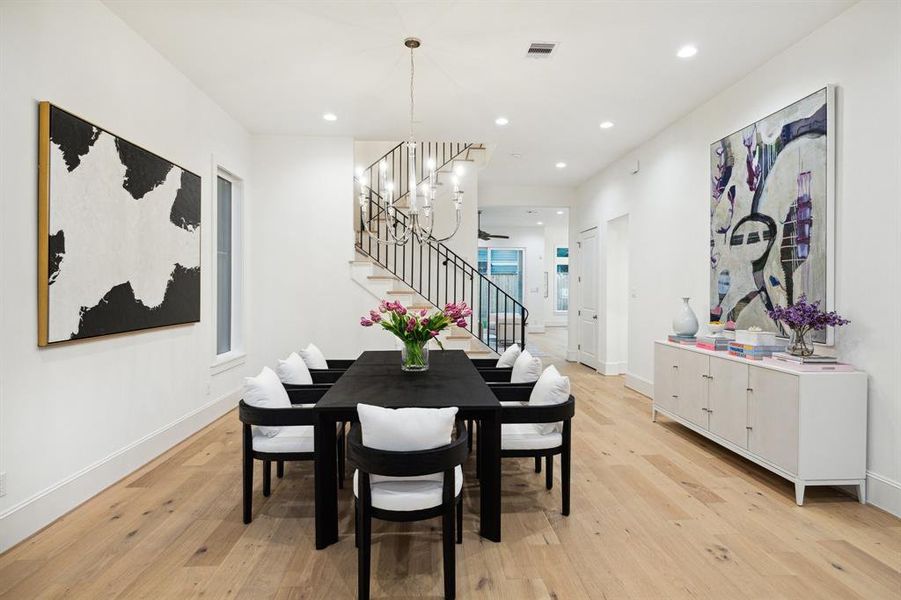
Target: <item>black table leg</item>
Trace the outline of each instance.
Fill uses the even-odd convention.
[[[500,455],[501,435],[500,412],[496,411],[482,416],[478,442],[481,463],[480,476],[480,533],[482,537],[497,542],[501,542],[501,459]]]
[[[324,413],[318,413],[314,436],[315,462],[314,472],[315,476],[315,519],[316,549],[322,549],[338,541],[337,457],[336,452],[336,421],[334,417]]]

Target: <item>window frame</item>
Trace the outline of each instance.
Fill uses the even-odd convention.
[[[213,375],[243,364],[246,359],[244,327],[245,321],[244,275],[245,269],[244,236],[244,179],[219,164],[214,164],[211,191],[213,219],[212,245],[213,265],[212,270],[211,300],[212,323],[211,350],[213,358],[211,368]],[[231,183],[231,312],[230,349],[222,354],[218,353],[218,325],[219,321],[218,292],[219,269],[218,262],[219,202],[218,204],[219,177]]]

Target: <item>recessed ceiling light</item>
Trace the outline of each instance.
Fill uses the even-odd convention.
[[[323,119],[330,122],[335,121],[337,120],[337,116],[333,113],[327,113],[323,114]]]
[[[564,213],[564,211],[563,210],[560,210],[556,211],[556,214],[559,215],[563,215]]]
[[[557,162],[555,165],[556,168],[561,169],[565,168],[567,165],[566,163],[561,161],[562,162]]]
[[[693,45],[689,44],[683,46],[679,49],[677,53],[677,57],[685,59],[686,58],[690,58],[696,55],[698,51],[697,47]]]
[[[599,124],[600,128],[604,129],[608,129],[614,127],[614,123],[611,121],[604,121]]]
[[[509,120],[505,117],[498,117],[495,121],[496,125],[500,126],[504,126],[508,124]]]
[[[522,154],[520,153],[512,153],[510,156],[513,158],[518,159],[522,158]]]
[[[542,226],[543,224],[543,222],[542,221],[538,221],[536,224],[539,226]]]

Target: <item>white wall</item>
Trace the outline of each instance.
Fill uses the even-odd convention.
[[[238,368],[213,375],[214,343],[211,266],[215,264],[211,221],[213,160],[248,180],[247,136],[244,130],[101,3],[87,2],[0,3],[0,182],[2,209],[0,234],[0,472],[5,472],[7,493],[0,500],[0,552],[162,452],[233,406],[241,372]],[[49,100],[202,176],[202,311],[200,323],[80,342],[42,349],[37,348],[36,250],[37,246],[37,101]]]
[[[350,279],[350,262],[354,258],[353,199],[354,144],[352,139],[336,137],[254,136],[252,140],[253,204],[250,208],[249,242],[254,251],[248,256],[251,274],[248,283],[252,338],[250,367],[255,371],[313,342],[330,358],[353,358],[363,349],[394,349],[391,336],[379,328],[362,328],[358,318],[377,306],[377,301]]]
[[[625,373],[628,363],[628,342],[629,302],[628,286],[629,254],[629,215],[623,215],[607,222],[603,237],[606,261],[605,282],[605,313],[600,325],[599,338],[599,370],[607,375]]]
[[[543,332],[546,318],[545,309],[545,299],[543,293],[543,274],[545,270],[545,242],[544,227],[504,227],[504,234],[509,235],[509,239],[493,239],[489,241],[479,240],[478,247],[513,248],[520,248],[524,250],[524,300],[523,304],[529,312],[527,323],[529,332]]]
[[[897,310],[901,289],[901,246],[898,192],[901,186],[898,158],[901,154],[901,4],[886,2],[861,2],[785,51],[580,186],[574,220],[584,224],[599,224],[625,213],[630,213],[630,314],[628,383],[643,391],[651,391],[653,370],[652,341],[666,335],[681,296],[691,296],[694,310],[703,318],[708,293],[709,143],[830,83],[837,84],[836,308],[853,323],[837,332],[837,351],[841,358],[869,372],[869,489],[871,501],[898,514],[901,510],[901,357],[896,343],[901,336],[901,311]],[[640,158],[641,172],[632,176],[628,170]]]
[[[575,202],[577,197],[575,188],[563,186],[550,186],[516,185],[488,183],[480,183],[479,188],[479,202],[481,207],[497,206],[536,207],[571,207]]]

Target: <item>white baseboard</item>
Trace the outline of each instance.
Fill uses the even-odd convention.
[[[119,450],[101,459],[0,513],[0,553],[5,551],[147,463],[215,420],[236,406],[241,390],[236,390],[200,407]]]
[[[627,363],[623,361],[621,362],[605,362],[600,364],[599,372],[604,375],[618,375],[626,373],[627,367]]]
[[[632,373],[627,372],[625,375],[625,386],[649,398],[653,398],[654,385],[652,381],[646,379],[638,376]]]
[[[869,471],[867,473],[867,503],[878,507],[896,516],[901,517],[901,483]]]
[[[580,353],[576,350],[567,350],[566,357],[567,362],[578,362]]]

